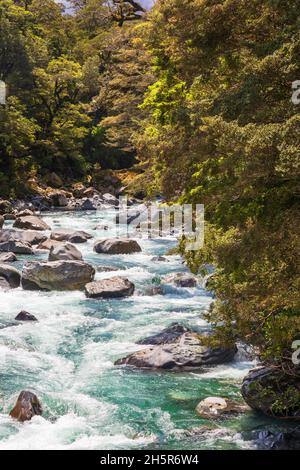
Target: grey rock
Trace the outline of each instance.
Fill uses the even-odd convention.
[[[196,412],[200,417],[208,419],[216,419],[222,417],[226,417],[242,413],[251,410],[247,405],[234,400],[229,399],[220,397],[207,397],[198,404],[196,408]]]
[[[61,230],[57,230],[57,231],[51,233],[51,237],[49,237],[53,240],[60,241],[68,241],[72,243],[85,243],[87,240],[92,238],[92,237],[89,233],[82,231]]]
[[[118,298],[125,297],[133,295],[135,288],[134,284],[127,279],[122,277],[115,277],[106,279],[99,281],[95,281],[86,285],[85,288],[86,296],[89,298],[101,298],[105,299],[112,298]]]
[[[27,242],[11,240],[12,241],[4,242],[0,243],[0,252],[11,252],[15,254],[19,254],[30,255],[34,254],[34,252],[31,245]]]
[[[190,274],[186,273],[174,273],[163,277],[162,282],[168,284],[173,284],[177,287],[190,288],[196,287],[198,283],[198,281],[196,277]]]
[[[36,216],[24,216],[26,217],[21,217],[17,218],[13,226],[14,228],[18,228],[20,229],[40,231],[50,230],[50,226],[44,221],[40,218]]]
[[[21,311],[15,318],[16,321],[32,321],[36,322],[38,321],[36,317],[33,315],[25,311]]]
[[[82,261],[62,261],[44,262],[26,262],[23,268],[21,282],[24,289],[29,290],[56,290],[60,291],[69,290],[77,290],[82,289],[90,282],[94,279],[95,269],[90,265]]]
[[[161,331],[161,332],[151,336],[138,341],[137,344],[146,345],[161,345],[173,343],[185,333],[192,331],[182,325],[177,323],[173,323],[173,324]]]
[[[6,264],[0,264],[0,277],[4,278],[9,284],[11,288],[17,288],[20,286],[21,276],[20,272],[16,269],[13,267]]]
[[[0,253],[0,263],[9,263],[17,261],[17,258],[14,253],[10,252],[6,253]]]
[[[48,261],[67,260],[82,260],[82,253],[72,244],[67,242],[63,244],[59,244],[59,246],[54,247],[50,248],[50,251]]]
[[[229,348],[217,347],[213,348],[203,345],[199,336],[195,333],[188,332],[182,334],[175,342],[152,347],[132,354],[120,360],[116,361],[115,365],[125,365],[143,369],[156,369],[179,370],[201,369],[205,367],[227,363],[233,360],[236,351],[235,347]]]
[[[102,253],[107,254],[128,254],[140,252],[142,251],[140,245],[135,240],[123,238],[115,238],[111,239],[108,239],[96,241],[94,248],[95,251],[100,254]]]
[[[0,233],[0,243],[7,242],[12,240],[24,242],[28,243],[31,245],[37,245],[41,243],[46,240],[47,240],[47,236],[46,235],[41,233],[42,232],[27,230],[23,231],[19,230],[8,229],[6,230],[1,230]]]

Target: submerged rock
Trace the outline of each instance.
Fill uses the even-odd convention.
[[[294,369],[294,374],[285,372],[279,368],[265,367],[260,367],[249,372],[249,374],[244,378],[242,388],[242,394],[245,401],[251,408],[268,416],[293,420],[300,420],[300,408],[299,404],[300,398],[300,369]]]
[[[166,257],[162,256],[158,256],[154,257],[150,260],[153,262],[169,262],[169,261]]]
[[[21,311],[15,318],[16,321],[33,321],[37,322],[38,321],[37,318],[33,315],[25,311]]]
[[[202,401],[196,406],[196,411],[199,416],[203,418],[216,418],[238,414],[243,413],[250,410],[250,409],[247,405],[234,400],[230,400],[226,398],[216,397],[208,397]]]
[[[98,266],[96,267],[97,271],[97,272],[101,273],[106,272],[112,272],[121,270],[124,268],[120,268],[109,266]]]
[[[165,293],[163,287],[159,286],[149,286],[145,288],[144,293],[145,296],[149,296],[164,295]]]
[[[19,271],[13,267],[6,264],[0,264],[0,277],[6,279],[6,280],[11,288],[18,288],[20,285],[21,279],[21,275]]]
[[[69,290],[79,290],[84,288],[86,284],[87,284],[93,280],[95,273],[95,269],[90,265],[82,261],[62,261],[44,262],[26,262],[23,268],[21,281],[24,289],[29,290],[56,290],[60,291]]]
[[[19,254],[30,255],[34,254],[31,244],[21,241],[20,241],[11,240],[6,242],[0,243],[0,252],[11,252],[15,254]]]
[[[12,240],[30,243],[32,245],[37,245],[41,243],[46,240],[47,240],[47,236],[38,231],[31,231],[27,230],[23,231],[19,230],[8,229],[6,230],[1,230],[0,233],[0,243],[7,242]]]
[[[163,330],[159,333],[149,337],[139,340],[136,344],[147,345],[160,345],[173,343],[180,337],[185,333],[192,331],[187,328],[179,323],[174,323]]]
[[[67,260],[82,260],[82,253],[72,244],[67,242],[63,244],[59,244],[59,246],[53,247],[50,248],[50,251],[48,261]]]
[[[89,298],[101,298],[105,299],[112,298],[118,298],[125,297],[133,295],[135,288],[134,284],[127,279],[122,277],[112,277],[114,278],[105,279],[100,281],[96,281],[88,284],[85,287],[86,296]]]
[[[33,393],[29,391],[22,391],[19,396],[17,400],[16,404],[10,413],[10,416],[20,422],[30,421],[34,416],[38,415],[42,415],[42,406],[37,396]]]
[[[198,282],[197,278],[194,276],[190,274],[186,273],[174,273],[176,274],[171,274],[164,277],[162,280],[163,283],[171,284],[175,284],[177,287],[192,288],[197,286]]]
[[[128,254],[140,252],[142,251],[140,246],[137,241],[131,239],[121,238],[115,238],[102,240],[97,241],[94,246],[94,250],[98,253],[111,254]]]
[[[26,216],[24,217],[18,217],[15,222],[13,226],[14,228],[18,228],[20,229],[40,231],[50,230],[50,226],[43,220],[40,218],[36,216]]]
[[[0,253],[0,263],[8,263],[17,261],[17,258],[14,253],[10,252],[6,253]]]
[[[133,353],[126,357],[116,361],[115,365],[125,365],[132,366],[143,369],[168,369],[179,370],[200,369],[208,366],[212,366],[226,363],[232,361],[236,352],[236,347],[227,348],[219,347],[212,348],[204,345],[199,336],[195,333],[190,332],[186,332],[180,335],[174,343],[160,345]]]

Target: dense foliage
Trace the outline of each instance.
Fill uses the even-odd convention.
[[[299,201],[300,139],[300,107],[292,103],[292,83],[300,77],[300,39],[299,20],[300,2],[296,0],[159,0],[151,15],[146,35],[148,46],[154,57],[157,80],[149,89],[143,105],[151,115],[146,122],[140,149],[154,176],[156,185],[169,199],[206,204],[206,242],[203,250],[186,252],[184,241],[181,248],[191,268],[197,272],[212,264],[217,270],[208,282],[216,295],[216,301],[207,318],[215,324],[224,338],[233,336],[258,346],[266,359],[291,363],[291,344],[300,334],[300,275]]]
[[[0,77],[8,86],[8,104],[0,106],[0,196],[24,194],[28,178],[36,175],[47,182],[47,175],[54,171],[65,180],[84,179],[100,168],[128,168],[139,157],[148,169],[144,179],[149,193],[161,192],[171,201],[204,203],[206,212],[206,242],[204,248],[195,252],[186,252],[184,239],[180,247],[193,271],[205,271],[205,267],[213,265],[216,271],[208,281],[217,299],[207,317],[225,339],[238,338],[258,346],[266,359],[290,364],[292,341],[300,336],[299,298],[300,284],[299,192],[300,106],[292,102],[292,83],[300,78],[300,33],[299,22],[300,0],[159,0],[146,18],[138,1],[73,0],[73,14],[67,14],[54,0],[0,1]]]
[[[65,180],[84,179],[97,168],[121,168],[129,166],[135,161],[136,153],[133,137],[137,119],[143,112],[138,106],[143,100],[143,93],[150,82],[146,72],[147,56],[137,32],[143,23],[142,12],[137,2],[125,1],[108,4],[103,0],[89,0],[73,1],[73,14],[67,14],[62,6],[53,0],[30,0],[24,1],[0,0],[0,79],[6,83],[8,94],[6,106],[0,105],[0,196],[22,195],[27,189],[26,181],[36,176],[47,183],[47,176],[54,171]]]

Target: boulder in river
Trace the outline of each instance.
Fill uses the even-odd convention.
[[[247,405],[234,400],[229,399],[220,397],[207,397],[198,404],[196,408],[196,412],[200,417],[209,419],[213,418],[214,419],[221,417],[230,416],[242,413],[251,410]]]
[[[77,248],[77,247],[72,244],[67,242],[68,243],[59,244],[59,246],[53,247],[50,248],[50,251],[48,261],[67,260],[82,260],[82,254]]]
[[[64,242],[60,242],[55,240],[47,239],[38,245],[37,249],[40,250],[46,250],[50,251],[52,249],[50,248],[55,248],[61,245]]]
[[[185,333],[192,331],[179,323],[174,323],[160,332],[149,337],[139,340],[136,344],[147,345],[158,345],[169,344],[174,342]]]
[[[0,228],[1,230],[3,226],[5,221],[4,217],[1,215],[0,216]]]
[[[94,251],[100,254],[112,254],[110,255],[119,254],[128,254],[140,252],[142,251],[140,246],[137,241],[131,239],[123,238],[114,238],[110,239],[106,239],[97,241],[94,246]]]
[[[20,272],[16,269],[13,267],[6,264],[0,264],[0,277],[6,279],[9,284],[11,288],[17,288],[20,286],[21,276]]]
[[[158,369],[179,370],[202,369],[206,367],[227,363],[233,360],[236,352],[236,347],[211,347],[204,345],[198,334],[190,332],[185,332],[177,338],[177,340],[169,344],[164,344],[152,347],[133,353],[126,357],[116,361],[115,365],[125,365],[143,369]]]
[[[271,367],[261,367],[250,371],[243,381],[242,388],[242,394],[245,401],[251,408],[268,416],[292,420],[300,420],[300,408],[299,404],[300,396],[300,369],[295,367],[294,370],[288,373],[279,368]]]
[[[41,243],[46,240],[47,240],[47,236],[38,231],[24,230],[25,231],[17,230],[10,229],[0,230],[0,243],[6,242],[12,240],[26,242],[32,245],[37,245]]]
[[[27,208],[28,209],[24,209],[17,213],[17,217],[20,218],[30,216],[34,216],[34,212],[31,210]]]
[[[93,238],[90,234],[84,231],[76,231],[68,230],[60,229],[62,230],[57,230],[51,233],[51,237],[49,237],[53,240],[60,241],[67,241],[73,243],[84,243],[88,241],[86,240]]]
[[[165,292],[162,286],[149,286],[147,287],[146,287],[143,293],[145,296],[149,296],[164,295],[165,293]]]
[[[17,258],[15,254],[11,252],[7,252],[9,253],[0,253],[0,263],[9,263],[17,261]]]
[[[31,244],[27,243],[28,242],[11,240],[9,241],[0,243],[0,252],[11,252],[15,254],[31,255],[34,254]]]
[[[50,226],[43,220],[40,218],[36,216],[24,216],[26,217],[21,217],[17,218],[13,226],[14,228],[18,228],[20,229],[40,231],[50,230]]]
[[[112,278],[96,281],[90,283],[85,286],[86,296],[89,298],[101,298],[105,299],[112,298],[118,298],[125,297],[133,295],[135,288],[134,284],[127,279],[122,277],[112,277]]]
[[[180,287],[188,288],[192,288],[197,286],[198,282],[197,278],[191,274],[187,273],[176,273],[165,276],[162,280],[162,282],[168,284],[175,284],[175,286]]]
[[[84,288],[86,284],[94,280],[95,270],[91,265],[82,261],[68,261],[60,260],[62,261],[42,262],[26,262],[23,268],[21,282],[24,289],[29,290],[45,290],[49,291],[54,290],[62,291],[67,290],[79,290]]]
[[[15,318],[16,321],[33,321],[37,322],[38,321],[36,317],[32,314],[28,312],[24,311],[21,311]]]
[[[42,407],[40,402],[37,396],[33,393],[29,391],[22,391],[20,394],[14,407],[10,412],[10,416],[20,422],[30,421],[34,416],[38,415],[42,415]]]
[[[97,206],[94,204],[93,200],[87,198],[81,202],[80,209],[84,211],[93,211],[97,210]]]
[[[166,257],[162,256],[156,256],[152,258],[151,261],[154,262],[169,262],[169,261]]]

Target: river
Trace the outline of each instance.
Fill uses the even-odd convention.
[[[208,396],[223,396],[239,399],[241,379],[254,364],[247,362],[237,362],[213,368],[206,372],[145,372],[115,367],[114,361],[140,348],[134,343],[139,339],[159,331],[173,322],[180,322],[203,331],[209,327],[202,317],[212,300],[208,292],[201,288],[170,288],[165,296],[145,296],[141,294],[146,285],[162,275],[186,270],[179,256],[169,256],[169,263],[152,261],[153,256],[162,255],[176,243],[171,239],[141,240],[142,253],[120,256],[99,255],[93,252],[93,240],[78,246],[87,261],[97,265],[115,266],[118,272],[97,273],[96,278],[124,275],[137,285],[134,297],[107,301],[86,299],[83,292],[33,292],[17,289],[6,292],[0,291],[0,449],[221,449],[252,448],[253,444],[242,433],[265,425],[266,421],[251,412],[236,418],[214,424],[198,417],[195,412],[196,403]],[[69,228],[88,231],[96,238],[109,237],[110,233],[94,229],[97,224],[106,222],[112,215],[111,209],[92,213],[45,213],[45,221],[53,228]],[[21,425],[7,416],[22,389],[29,389],[37,394],[43,405],[44,413]],[[13,320],[20,310],[27,310],[38,318],[39,322],[18,324]],[[198,435],[184,431],[209,425],[212,429]],[[32,257],[20,257],[15,266],[21,268],[24,260]],[[38,254],[33,259],[46,259],[48,254]],[[6,222],[6,229],[12,223]]]

